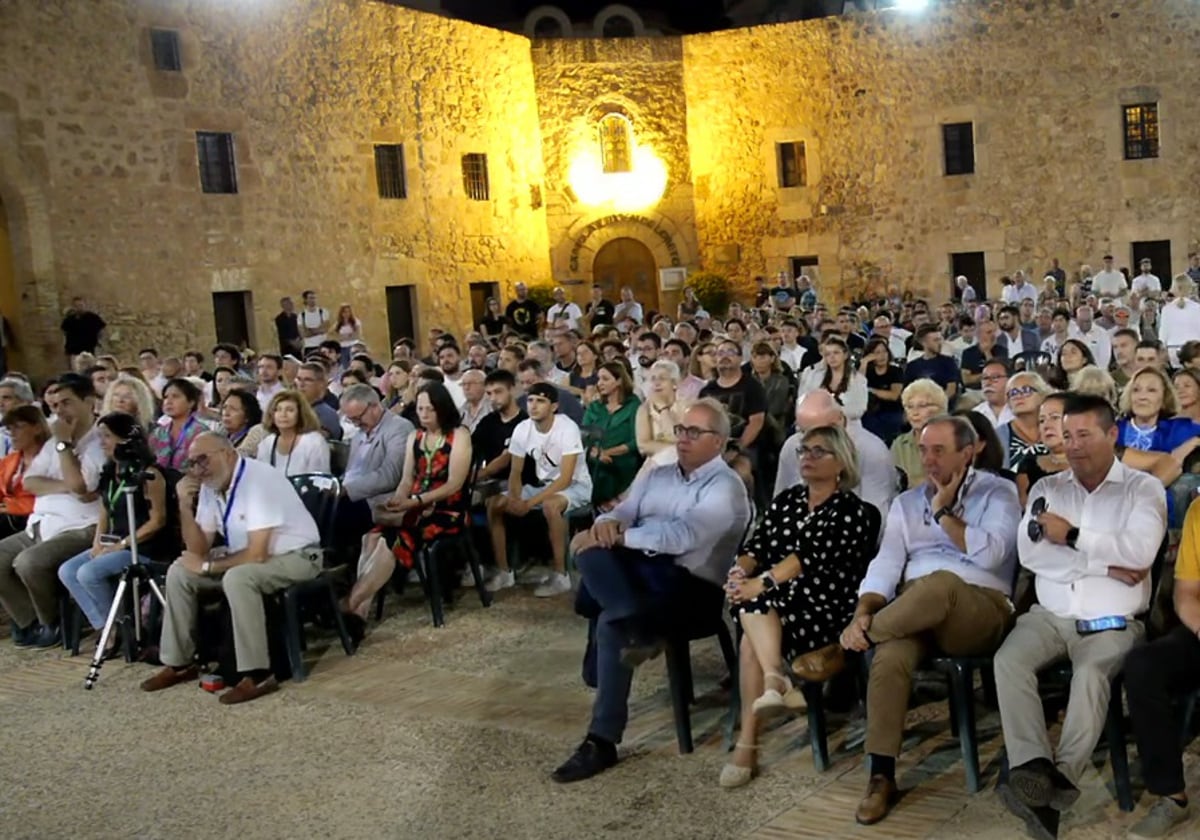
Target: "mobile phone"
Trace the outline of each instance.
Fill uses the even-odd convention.
[[[1076,629],[1079,634],[1084,635],[1110,630],[1125,630],[1127,627],[1127,620],[1122,616],[1107,616],[1089,620],[1076,620]]]
[[[112,546],[118,545],[123,538],[114,534],[101,534],[98,539],[99,544],[103,545]]]

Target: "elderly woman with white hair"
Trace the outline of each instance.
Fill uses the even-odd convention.
[[[1118,404],[1120,393],[1115,381],[1111,374],[1099,367],[1094,365],[1086,365],[1069,376],[1069,390],[1075,393],[1100,396],[1116,409]]]
[[[948,400],[945,390],[932,379],[922,378],[909,383],[901,393],[901,402],[910,430],[897,436],[890,447],[897,469],[905,475],[907,488],[915,487],[924,481],[925,475],[918,446],[920,433],[931,418],[948,412]]]
[[[646,459],[644,469],[676,460],[676,443],[675,426],[681,422],[692,402],[678,397],[677,390],[680,379],[680,369],[673,361],[659,359],[650,366],[646,399],[639,407],[636,418],[637,449]]]
[[[1046,455],[1048,451],[1040,439],[1038,414],[1042,399],[1054,389],[1035,371],[1023,371],[1013,375],[1008,381],[1006,391],[1009,407],[1014,419],[995,430],[1007,453],[1007,468],[1016,472],[1024,458]]]

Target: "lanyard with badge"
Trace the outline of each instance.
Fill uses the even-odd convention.
[[[226,498],[226,503],[222,515],[222,534],[224,535],[227,545],[230,540],[229,529],[229,521],[233,508],[237,491],[242,480],[246,465],[246,460],[240,460],[238,469]]]
[[[168,444],[169,444],[167,457],[169,462],[173,462],[178,448],[187,438],[187,434],[189,430],[196,422],[196,415],[192,414],[189,418],[181,430],[179,437],[172,440],[169,425],[167,429]]]

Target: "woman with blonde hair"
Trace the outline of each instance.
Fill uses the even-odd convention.
[[[1036,371],[1021,371],[1009,378],[1006,389],[1007,402],[1014,419],[997,429],[997,434],[1005,445],[1008,455],[1007,468],[1015,472],[1019,471],[1022,460],[1028,457],[1035,457],[1047,454],[1047,448],[1041,443],[1039,429],[1039,409],[1043,398],[1054,390]]]
[[[267,463],[287,476],[309,473],[328,473],[330,469],[330,451],[319,420],[306,399],[298,391],[284,390],[273,396],[264,415],[263,426],[267,434],[259,444],[256,460]]]
[[[1095,365],[1085,365],[1069,377],[1069,390],[1075,393],[1090,395],[1101,396],[1113,406],[1115,411],[1119,401],[1119,390],[1113,377],[1106,371]]]
[[[149,387],[143,379],[121,374],[107,388],[99,415],[105,416],[113,412],[122,412],[133,417],[143,429],[151,429],[156,421],[155,402]]]
[[[948,399],[944,389],[933,380],[922,378],[909,383],[901,393],[901,402],[910,431],[897,436],[890,447],[896,467],[906,476],[906,488],[914,488],[924,481],[925,475],[918,446],[920,434],[927,422],[935,416],[946,413],[948,409]]]

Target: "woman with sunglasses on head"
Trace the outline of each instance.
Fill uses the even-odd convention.
[[[789,669],[805,680],[822,681],[836,674],[845,664],[838,640],[843,627],[852,620],[857,601],[857,588],[875,552],[881,526],[881,513],[851,491],[860,482],[855,446],[843,428],[826,426],[808,430],[796,452],[781,452],[781,457],[799,457],[802,483],[783,491],[772,501],[762,521],[729,572],[726,587],[733,616],[743,630],[739,666],[742,703],[741,732],[730,762],[721,771],[719,785],[726,788],[746,785],[757,771],[758,732],[762,721],[805,705],[803,696],[786,675]]]
[[[1030,489],[1042,478],[1059,473],[1069,468],[1063,431],[1063,414],[1068,395],[1064,393],[1054,393],[1045,397],[1038,409],[1038,422],[1039,440],[1046,452],[1024,458],[1018,466],[1016,475],[1019,497],[1023,509],[1027,503]]]
[[[1019,473],[1021,462],[1026,458],[1046,454],[1046,447],[1040,442],[1038,412],[1043,398],[1054,389],[1037,373],[1030,370],[1014,374],[1008,381],[1006,391],[1009,408],[1014,418],[996,430],[1007,451],[1007,468]]]

